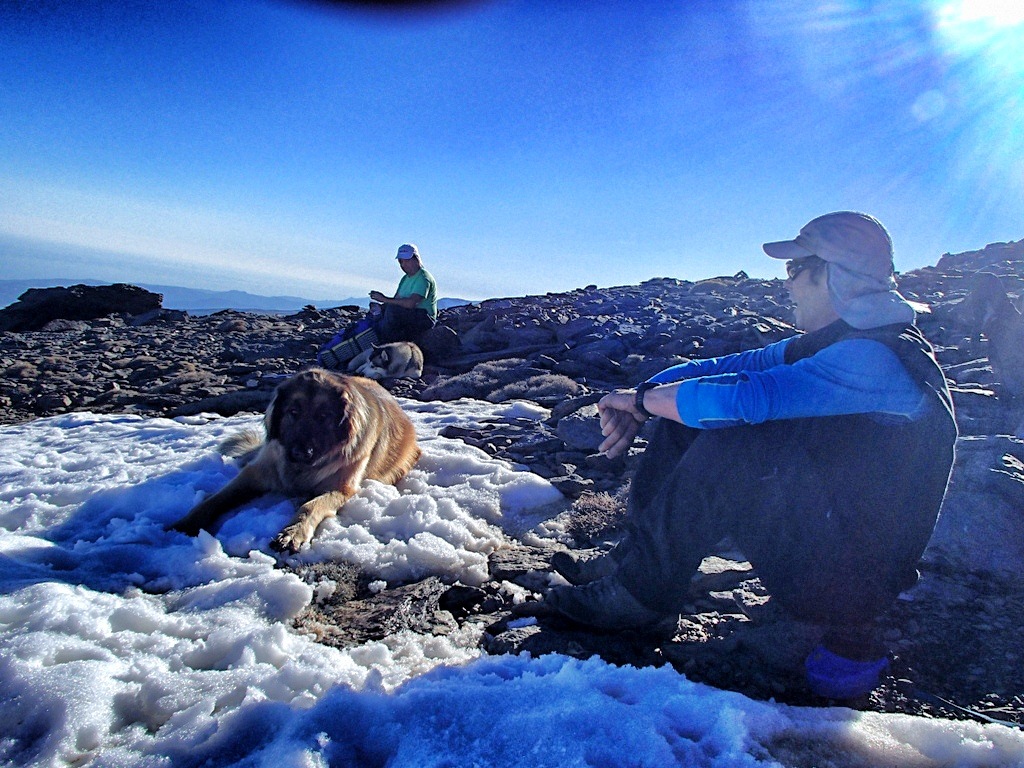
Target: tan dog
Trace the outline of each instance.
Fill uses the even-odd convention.
[[[420,456],[413,425],[392,396],[374,381],[315,368],[298,373],[277,387],[265,416],[266,439],[250,446],[259,452],[228,485],[197,505],[172,528],[193,535],[210,526],[223,514],[267,492],[277,492],[309,498],[298,510],[294,520],[271,541],[272,548],[295,552],[312,539],[320,522],[334,515],[358,490],[364,478],[394,484],[404,477]]]

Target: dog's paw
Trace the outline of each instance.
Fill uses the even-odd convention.
[[[302,546],[309,542],[310,537],[303,524],[293,524],[284,528],[270,543],[271,548],[277,551],[284,552],[296,553],[300,550]]]

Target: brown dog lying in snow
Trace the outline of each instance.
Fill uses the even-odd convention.
[[[391,394],[374,381],[315,368],[298,373],[277,387],[264,418],[266,437],[244,433],[227,443],[259,452],[228,485],[197,505],[172,527],[191,535],[211,526],[223,514],[267,492],[277,492],[309,499],[299,507],[295,517],[270,543],[274,549],[296,552],[312,539],[320,523],[338,512],[366,478],[392,484],[403,478],[421,456],[413,425]]]

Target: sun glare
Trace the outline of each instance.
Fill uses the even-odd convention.
[[[956,164],[956,176],[983,180],[971,198],[963,200],[965,217],[970,218],[972,212],[1018,205],[1024,194],[1024,133],[1019,119],[1024,105],[1024,0],[943,0],[932,5],[934,31],[946,67],[944,85],[932,93],[924,94],[913,107],[915,116],[924,123],[936,118],[947,129],[948,149]]]
[[[1002,66],[1011,65],[1015,74],[1024,74],[1024,2],[1020,0],[956,0],[939,4],[935,12],[937,29],[955,54],[981,55],[987,58],[997,58]]]
[[[1013,26],[1024,24],[1024,5],[1018,0],[960,0],[956,2],[948,3],[941,9],[943,20],[951,23],[987,25],[998,28]]]

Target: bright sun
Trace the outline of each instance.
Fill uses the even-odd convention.
[[[938,3],[935,8],[937,28],[953,48],[961,52],[978,53],[985,49],[997,49],[1003,58],[1008,54],[1016,60],[1018,70],[1024,69],[1024,2],[1020,0],[953,0]]]
[[[953,15],[953,20],[959,23],[976,23],[987,24],[999,28],[1024,24],[1024,4],[1017,0],[961,0],[955,2],[948,3],[943,10]]]

